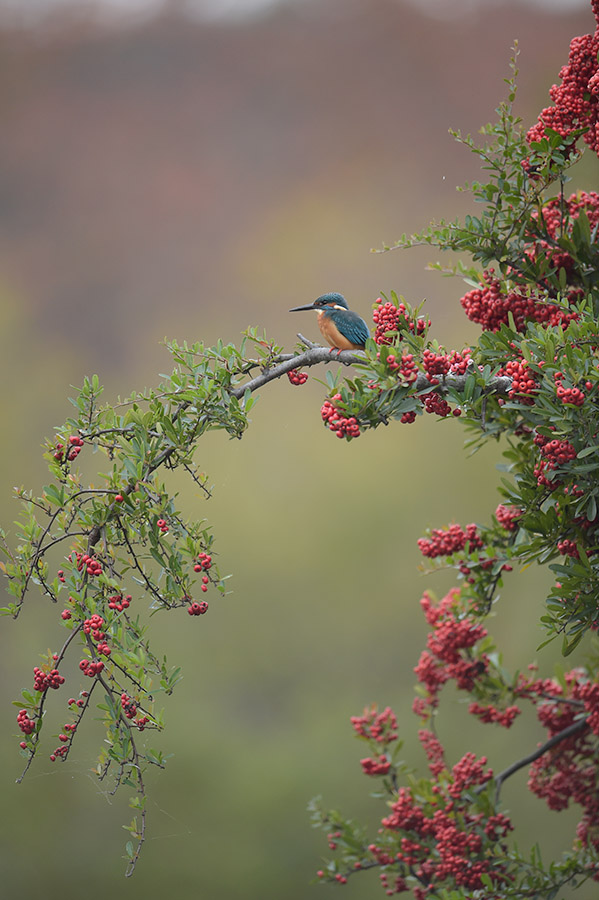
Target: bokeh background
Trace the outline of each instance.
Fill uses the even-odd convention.
[[[85,375],[98,372],[109,400],[154,383],[171,365],[162,338],[239,341],[242,329],[254,324],[291,349],[297,327],[315,338],[315,320],[288,316],[288,308],[338,289],[366,319],[378,294],[395,289],[433,318],[433,335],[450,347],[476,340],[477,329],[461,314],[462,283],[425,270],[434,255],[428,250],[379,254],[370,251],[439,217],[455,217],[471,207],[455,186],[477,176],[476,161],[448,135],[449,126],[474,133],[503,97],[513,39],[521,46],[518,113],[532,124],[567,56],[570,37],[595,28],[587,4],[372,0],[160,2],[156,0],[0,0],[0,338],[3,384],[0,507],[5,528],[17,515],[12,485],[43,485],[42,439],[69,414],[68,396]],[[319,411],[324,389],[314,377],[301,390],[284,383],[269,385],[253,412],[253,426],[240,443],[212,434],[197,455],[215,488],[210,502],[182,484],[184,508],[214,524],[221,572],[232,573],[230,594],[191,624],[185,612],[156,620],[156,647],[184,666],[185,678],[166,706],[168,729],[159,746],[172,754],[166,773],[149,776],[149,838],[135,876],[123,880],[126,797],[109,797],[91,774],[102,730],[90,720],[66,765],[50,763],[51,736],[23,785],[13,784],[22,767],[12,700],[29,681],[40,654],[64,639],[53,608],[33,595],[17,623],[4,619],[0,636],[1,794],[0,893],[7,897],[94,898],[285,898],[382,896],[375,877],[361,876],[342,888],[310,885],[325,849],[324,837],[310,828],[306,806],[312,796],[373,824],[382,813],[359,769],[364,748],[354,740],[348,718],[373,701],[396,709],[409,763],[424,768],[411,708],[414,665],[427,636],[418,601],[426,586],[442,594],[451,577],[422,578],[416,540],[428,526],[487,520],[496,503],[498,448],[467,457],[458,423],[426,421],[383,429],[347,446],[322,428]],[[453,758],[474,747],[498,770],[532,750],[542,735],[533,718],[523,716],[508,734],[469,721],[461,698],[449,696],[438,729]],[[522,666],[542,636],[538,623],[547,576],[531,570],[511,575],[492,625],[508,666]],[[525,848],[538,840],[548,856],[570,846],[576,814],[553,814],[527,793],[521,771],[503,789]],[[589,159],[580,166],[580,186],[597,187],[597,162]],[[557,658],[552,648],[540,652],[541,671],[549,675]],[[60,730],[63,711],[49,712],[48,732]],[[577,893],[581,900],[596,896],[591,887]]]

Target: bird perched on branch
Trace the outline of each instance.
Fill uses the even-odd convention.
[[[340,293],[332,292],[318,297],[313,303],[293,308],[289,311],[296,311],[313,310],[317,312],[318,324],[322,334],[332,350],[364,349],[366,342],[370,335],[366,322],[356,313],[350,310],[345,299]]]

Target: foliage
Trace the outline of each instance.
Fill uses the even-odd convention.
[[[487,179],[468,186],[481,211],[463,222],[441,222],[398,242],[398,249],[422,243],[467,256],[450,271],[465,277],[470,288],[460,302],[469,318],[483,326],[477,346],[448,351],[429,337],[430,322],[398,295],[378,298],[373,309],[374,332],[363,350],[332,352],[306,341],[291,355],[251,329],[239,346],[168,345],[175,367],[157,388],[112,404],[102,403],[98,377],[87,379],[74,402],[75,412],[45,445],[50,479],[38,497],[24,489],[15,545],[2,533],[11,603],[2,611],[15,619],[34,585],[55,605],[66,634],[62,646],[33,668],[33,687],[22,692],[17,718],[26,773],[40,749],[47,702],[63,686],[69,661],[78,662],[83,690],[67,700],[68,718],[49,757],[55,762],[67,758],[82,720],[94,703],[102,714],[104,734],[97,775],[133,789],[127,874],[134,870],[146,835],[146,767],[165,765],[166,757],[140,737],[165,726],[156,698],[173,692],[181,675],[154,646],[152,616],[176,609],[197,618],[209,611],[206,596],[225,592],[209,524],[185,519],[167,482],[172,469],[183,469],[199,493],[209,496],[208,480],[193,464],[199,438],[215,428],[241,439],[257,389],[286,374],[292,385],[303,385],[310,367],[337,362],[354,367],[352,378],[327,370],[329,394],[320,411],[324,425],[346,442],[391,421],[412,425],[424,413],[464,422],[472,449],[501,438],[506,462],[499,503],[489,524],[436,528],[418,544],[432,568],[453,566],[461,583],[438,602],[427,592],[421,602],[431,633],[415,670],[418,683],[414,707],[429,765],[429,775],[419,778],[400,758],[401,745],[394,712],[371,707],[351,723],[370,751],[360,762],[366,776],[378,779],[385,809],[376,837],[339,813],[312,806],[315,825],[326,829],[332,857],[319,872],[319,878],[344,883],[356,872],[376,868],[387,895],[412,891],[414,898],[555,897],[563,885],[599,878],[599,811],[598,788],[599,686],[596,655],[574,669],[541,678],[532,664],[523,672],[507,672],[484,622],[509,571],[535,561],[549,566],[556,579],[544,613],[545,642],[559,639],[565,657],[599,624],[599,479],[599,368],[598,193],[565,194],[569,170],[580,159],[582,141],[596,152],[597,34],[574,39],[561,90],[551,91],[555,104],[526,135],[512,107],[516,91],[516,58],[496,123],[483,128],[483,143],[455,134],[479,159]],[[449,682],[469,696],[469,712],[482,722],[510,728],[528,701],[548,735],[541,746],[495,775],[473,751],[451,765],[434,729],[443,689]],[[507,777],[529,766],[529,788],[557,811],[574,802],[582,809],[573,847],[560,860],[545,864],[536,848],[526,859],[510,838],[514,825],[501,806],[501,788]]]
[[[500,490],[501,500],[489,525],[435,529],[418,543],[430,564],[454,567],[462,583],[437,603],[428,591],[421,601],[431,632],[415,671],[419,683],[413,709],[423,724],[418,734],[429,761],[429,777],[417,778],[397,756],[397,730],[381,730],[380,719],[394,716],[373,707],[352,722],[359,738],[367,742],[371,755],[360,760],[365,776],[378,779],[387,809],[374,840],[341,815],[313,804],[314,825],[326,829],[333,856],[318,877],[343,883],[355,872],[377,866],[387,896],[412,891],[414,898],[556,897],[563,886],[578,887],[590,878],[599,881],[599,820],[598,785],[599,691],[597,651],[589,653],[586,665],[541,678],[532,662],[524,673],[508,673],[483,623],[509,570],[535,561],[548,565],[557,580],[546,601],[544,644],[559,637],[564,657],[572,653],[585,635],[599,626],[598,583],[599,317],[598,252],[599,194],[582,192],[565,196],[569,168],[581,158],[581,137],[595,150],[596,95],[587,86],[597,82],[599,31],[571,42],[570,65],[560,72],[567,90],[551,90],[562,109],[544,110],[538,125],[525,134],[512,109],[516,88],[516,57],[512,61],[508,100],[499,106],[497,123],[483,128],[484,144],[455,134],[480,160],[487,179],[468,186],[483,212],[461,222],[440,222],[398,242],[399,249],[423,244],[467,254],[473,265],[461,262],[448,271],[462,275],[472,287],[460,301],[468,317],[484,327],[477,346],[457,355],[429,346],[425,332],[405,323],[406,309],[395,300],[381,308],[392,330],[374,335],[382,349],[370,359],[377,383],[355,381],[341,401],[365,427],[377,427],[370,393],[386,394],[383,410],[407,423],[424,410],[421,390],[408,418],[397,399],[410,393],[404,384],[392,386],[397,360],[405,370],[407,346],[431,382],[446,382],[445,398],[458,402],[474,450],[491,439],[504,439],[505,475]],[[470,695],[469,712],[482,722],[510,729],[526,701],[532,703],[548,737],[542,745],[496,774],[471,751],[451,766],[434,728],[442,690],[448,682]],[[507,777],[529,766],[529,789],[556,811],[578,803],[582,813],[571,850],[547,865],[536,848],[525,858],[510,839],[514,825],[501,807],[501,788]],[[448,384],[456,362],[468,360],[465,383],[458,392]],[[511,378],[508,394],[488,390],[502,374]],[[576,89],[586,105],[578,121],[570,113]],[[451,411],[448,404],[435,410],[446,417]]]

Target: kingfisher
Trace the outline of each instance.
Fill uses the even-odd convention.
[[[367,324],[358,314],[350,310],[345,299],[340,293],[332,292],[318,297],[313,303],[293,308],[288,311],[296,311],[313,310],[317,312],[319,329],[331,348],[331,353],[335,348],[339,351],[351,349],[364,349],[370,334]]]

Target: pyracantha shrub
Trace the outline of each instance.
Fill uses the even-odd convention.
[[[254,391],[285,375],[292,386],[305,383],[310,366],[341,364],[325,373],[329,390],[320,410],[324,426],[346,442],[393,421],[412,425],[422,414],[464,422],[473,451],[490,440],[503,440],[506,474],[491,521],[434,528],[418,542],[428,569],[453,568],[458,582],[438,603],[428,591],[421,602],[430,633],[414,669],[417,683],[413,709],[429,771],[419,779],[400,758],[403,717],[372,706],[351,721],[357,738],[369,745],[359,767],[385,801],[374,836],[344,816],[314,807],[315,823],[325,828],[332,858],[321,867],[318,878],[343,884],[355,873],[374,868],[387,895],[411,892],[415,900],[458,900],[555,897],[561,888],[599,879],[599,707],[598,654],[562,673],[540,677],[532,662],[513,675],[505,671],[485,622],[510,571],[535,561],[548,566],[554,577],[542,618],[546,643],[558,639],[566,657],[599,625],[599,249],[599,195],[591,191],[565,195],[567,172],[586,147],[597,153],[598,33],[574,39],[549,106],[527,133],[514,113],[516,61],[496,123],[484,127],[482,145],[455,133],[481,163],[487,180],[467,185],[479,206],[464,222],[438,223],[397,243],[398,248],[422,244],[459,253],[464,260],[449,270],[464,277],[469,289],[460,302],[467,316],[482,327],[477,345],[449,350],[430,337],[431,323],[417,307],[392,292],[373,303],[373,334],[362,351],[331,351],[306,340],[291,354],[249,328],[240,346],[169,343],[174,369],[158,386],[113,405],[103,401],[98,377],[87,378],[74,401],[75,412],[45,445],[50,481],[38,495],[18,489],[22,507],[14,544],[1,533],[10,603],[2,613],[16,618],[34,588],[56,605],[56,630],[49,651],[33,668],[33,678],[17,702],[16,741],[27,772],[42,749],[46,706],[57,697],[65,720],[47,750],[52,763],[67,759],[90,708],[99,711],[103,725],[97,777],[133,789],[127,874],[134,870],[146,836],[146,769],[165,766],[165,755],[151,747],[150,736],[165,727],[160,701],[172,693],[182,674],[154,649],[152,618],[181,614],[190,627],[210,627],[207,598],[225,593],[209,524],[183,516],[169,478],[178,468],[202,496],[211,493],[193,458],[200,438],[214,429],[240,439],[248,426]],[[469,749],[450,761],[436,728],[443,693],[448,684],[467,700],[467,710],[477,723],[516,730],[524,703],[531,705],[546,736],[526,757],[495,772],[484,756]],[[525,859],[511,837],[518,827],[501,804],[501,786],[515,771],[528,767],[530,789],[555,812],[574,804],[582,811],[570,849],[546,866],[536,850]],[[77,674],[66,679],[67,657]],[[92,450],[96,474],[89,481]]]

